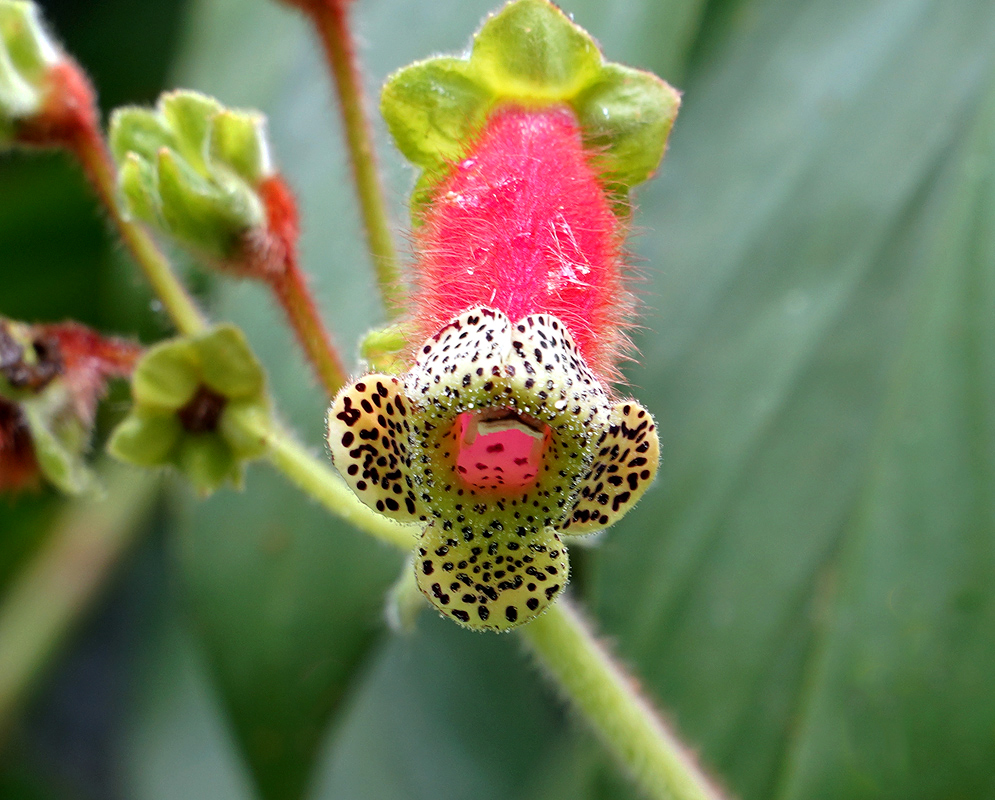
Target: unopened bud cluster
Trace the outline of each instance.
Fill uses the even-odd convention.
[[[266,119],[258,112],[231,110],[205,95],[189,91],[164,93],[155,109],[129,107],[117,110],[111,120],[110,144],[120,170],[120,187],[127,214],[165,233],[213,265],[238,273],[262,277],[269,224],[266,193],[268,183],[275,178],[266,133]]]

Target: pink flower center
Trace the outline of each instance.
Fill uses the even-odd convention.
[[[533,484],[539,472],[546,443],[550,434],[549,427],[531,418],[526,418],[509,409],[489,409],[481,412],[464,412],[458,416],[456,433],[457,445],[457,471],[464,483],[476,489],[493,490],[505,487],[517,489]]]

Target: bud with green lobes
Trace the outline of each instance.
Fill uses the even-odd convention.
[[[245,463],[263,453],[266,446],[257,433],[269,421],[269,401],[265,391],[265,378],[261,365],[251,351],[242,331],[231,325],[220,325],[200,335],[169,340],[153,347],[137,365],[132,383],[133,408],[112,434],[107,450],[120,460],[146,467],[173,466],[186,476],[201,493],[209,494],[227,482],[240,487]]]
[[[209,96],[189,91],[163,93],[155,109],[128,107],[117,110],[112,117],[110,129],[111,148],[120,170],[119,182],[126,213],[173,238],[212,265],[242,275],[261,277],[283,254],[272,252],[295,244],[284,240],[284,231],[270,223],[270,195],[285,189],[272,165],[264,115],[257,112],[228,109]]]

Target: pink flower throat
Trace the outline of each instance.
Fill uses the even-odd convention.
[[[456,460],[457,472],[464,483],[477,490],[497,490],[504,487],[517,489],[531,485],[541,469],[543,453],[550,434],[548,426],[518,414],[510,409],[488,409],[480,412],[464,412],[457,417],[456,428],[457,453]]]

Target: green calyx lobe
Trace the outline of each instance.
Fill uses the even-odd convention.
[[[188,90],[164,93],[155,109],[121,108],[111,117],[110,144],[120,168],[120,187],[127,212],[134,218],[156,227],[203,256],[222,261],[238,257],[246,233],[265,224],[265,209],[257,191],[260,183],[273,174],[263,116],[257,112],[229,110],[212,98]]]
[[[413,64],[390,76],[382,91],[381,110],[400,151],[424,172],[415,196],[418,204],[451,163],[465,156],[474,138],[496,105],[509,104],[538,107],[556,104],[568,105],[577,115],[587,144],[598,153],[598,168],[607,186],[623,201],[630,188],[647,179],[659,165],[680,103],[679,93],[653,74],[605,61],[593,38],[547,0],[514,0],[487,19],[474,37],[469,58],[437,57]]]

